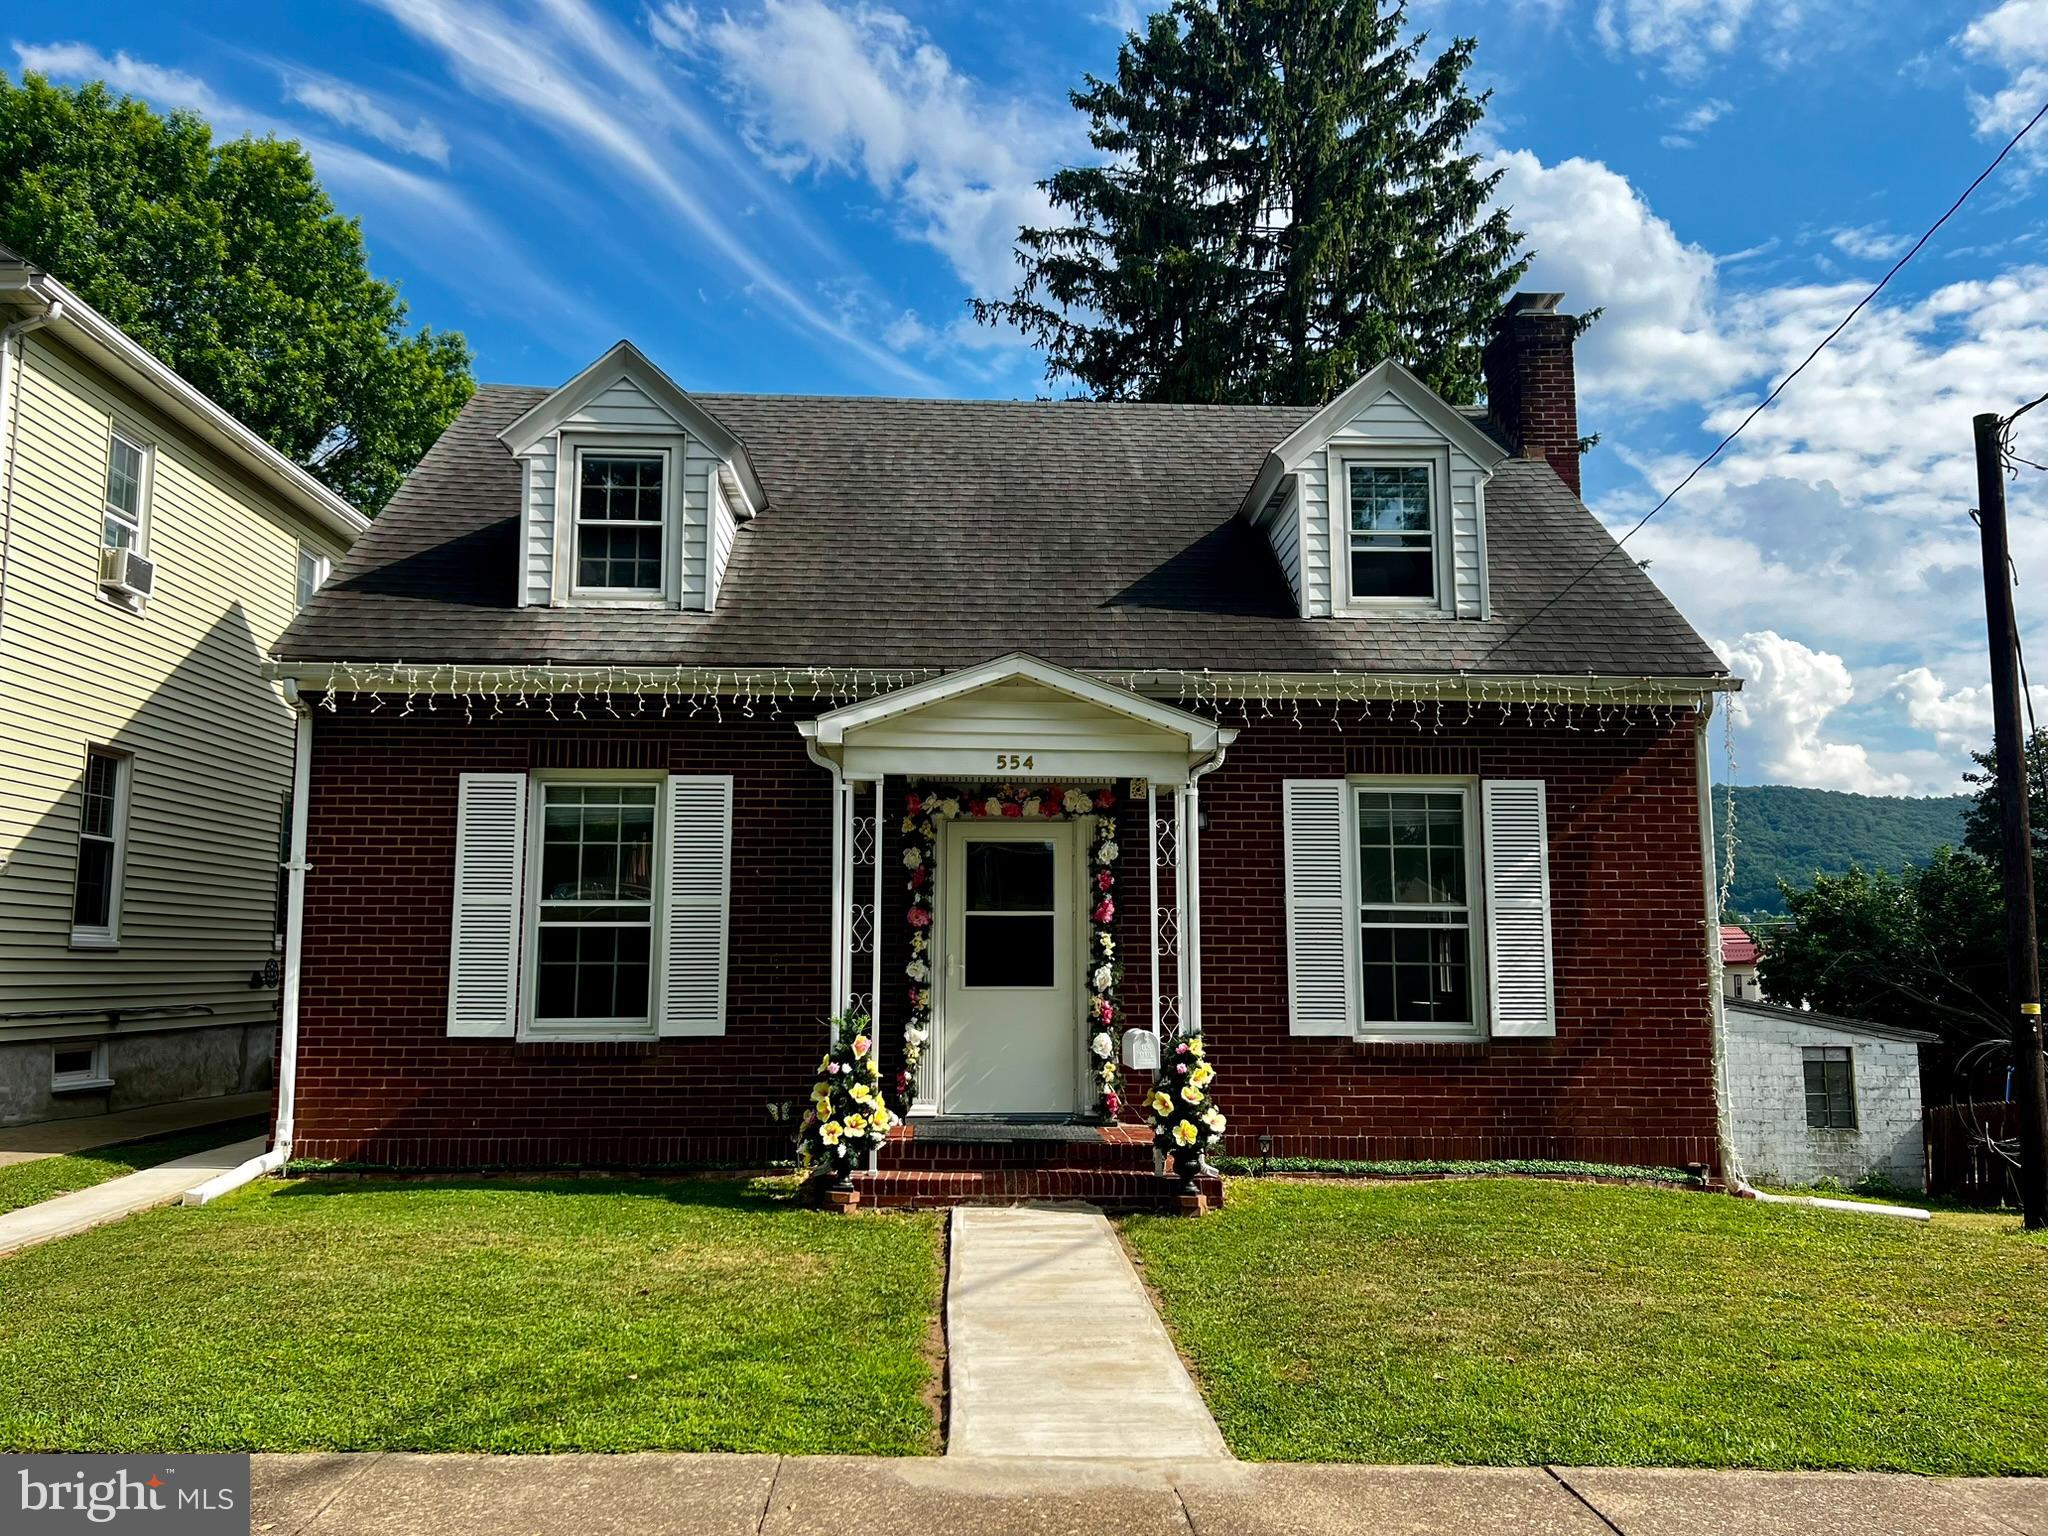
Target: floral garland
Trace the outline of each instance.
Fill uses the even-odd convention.
[[[1119,854],[1112,812],[1117,804],[1116,791],[1003,784],[971,794],[954,788],[914,790],[907,795],[901,829],[906,842],[902,858],[908,877],[911,958],[906,970],[911,1015],[905,1033],[904,1065],[894,1081],[897,1113],[906,1113],[910,1087],[930,1037],[933,993],[929,952],[934,913],[933,871],[940,827],[953,819],[1091,818],[1088,858],[1090,899],[1088,948],[1084,960],[1088,997],[1086,1012],[1091,1027],[1090,1056],[1101,1112],[1114,1119],[1122,1107],[1122,1081],[1112,1028],[1117,1016],[1116,995],[1122,972],[1113,930],[1116,911],[1114,866]]]
[[[896,1118],[883,1100],[869,1018],[858,1013],[833,1019],[833,1045],[820,1064],[812,1098],[796,1140],[800,1159],[806,1169],[824,1169],[836,1174],[849,1173],[860,1158],[883,1145]]]
[[[1195,1030],[1178,1037],[1146,1106],[1156,1145],[1164,1152],[1200,1155],[1221,1140],[1228,1123],[1208,1090],[1217,1073],[1206,1059],[1203,1037]]]

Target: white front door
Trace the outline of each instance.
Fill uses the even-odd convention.
[[[1080,1055],[1076,891],[1076,828],[1071,822],[993,822],[949,823],[941,871],[943,990],[940,1111],[947,1114],[1070,1114],[1076,1111]]]

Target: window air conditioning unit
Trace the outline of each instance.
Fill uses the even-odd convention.
[[[99,584],[103,589],[128,596],[147,597],[153,589],[154,564],[131,548],[104,548],[101,554]]]

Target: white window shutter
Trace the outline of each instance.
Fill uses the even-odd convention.
[[[667,860],[661,980],[657,1010],[658,1033],[663,1036],[723,1035],[725,1027],[733,783],[731,776],[675,776],[667,780],[665,829]]]
[[[527,795],[527,776],[515,773],[464,773],[459,784],[447,1034],[465,1037],[512,1037],[516,1030]]]
[[[1550,920],[1545,783],[1540,780],[1493,780],[1483,783],[1485,877],[1489,968],[1492,997],[1492,1033],[1498,1037],[1548,1037],[1556,1034]]]
[[[1307,1036],[1352,1036],[1355,1032],[1353,945],[1351,935],[1357,918],[1348,892],[1345,801],[1348,787],[1344,780],[1286,780],[1283,785],[1287,925],[1289,952],[1289,1033]]]

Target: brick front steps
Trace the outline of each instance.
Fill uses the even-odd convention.
[[[1177,1180],[1155,1174],[1150,1136],[1143,1127],[914,1121],[892,1132],[877,1171],[853,1175],[863,1205],[870,1208],[927,1209],[966,1205],[999,1205],[1033,1201],[1080,1201],[1115,1210],[1170,1210],[1176,1206]],[[1223,1203],[1223,1180],[1213,1175],[1199,1181],[1211,1210]]]

